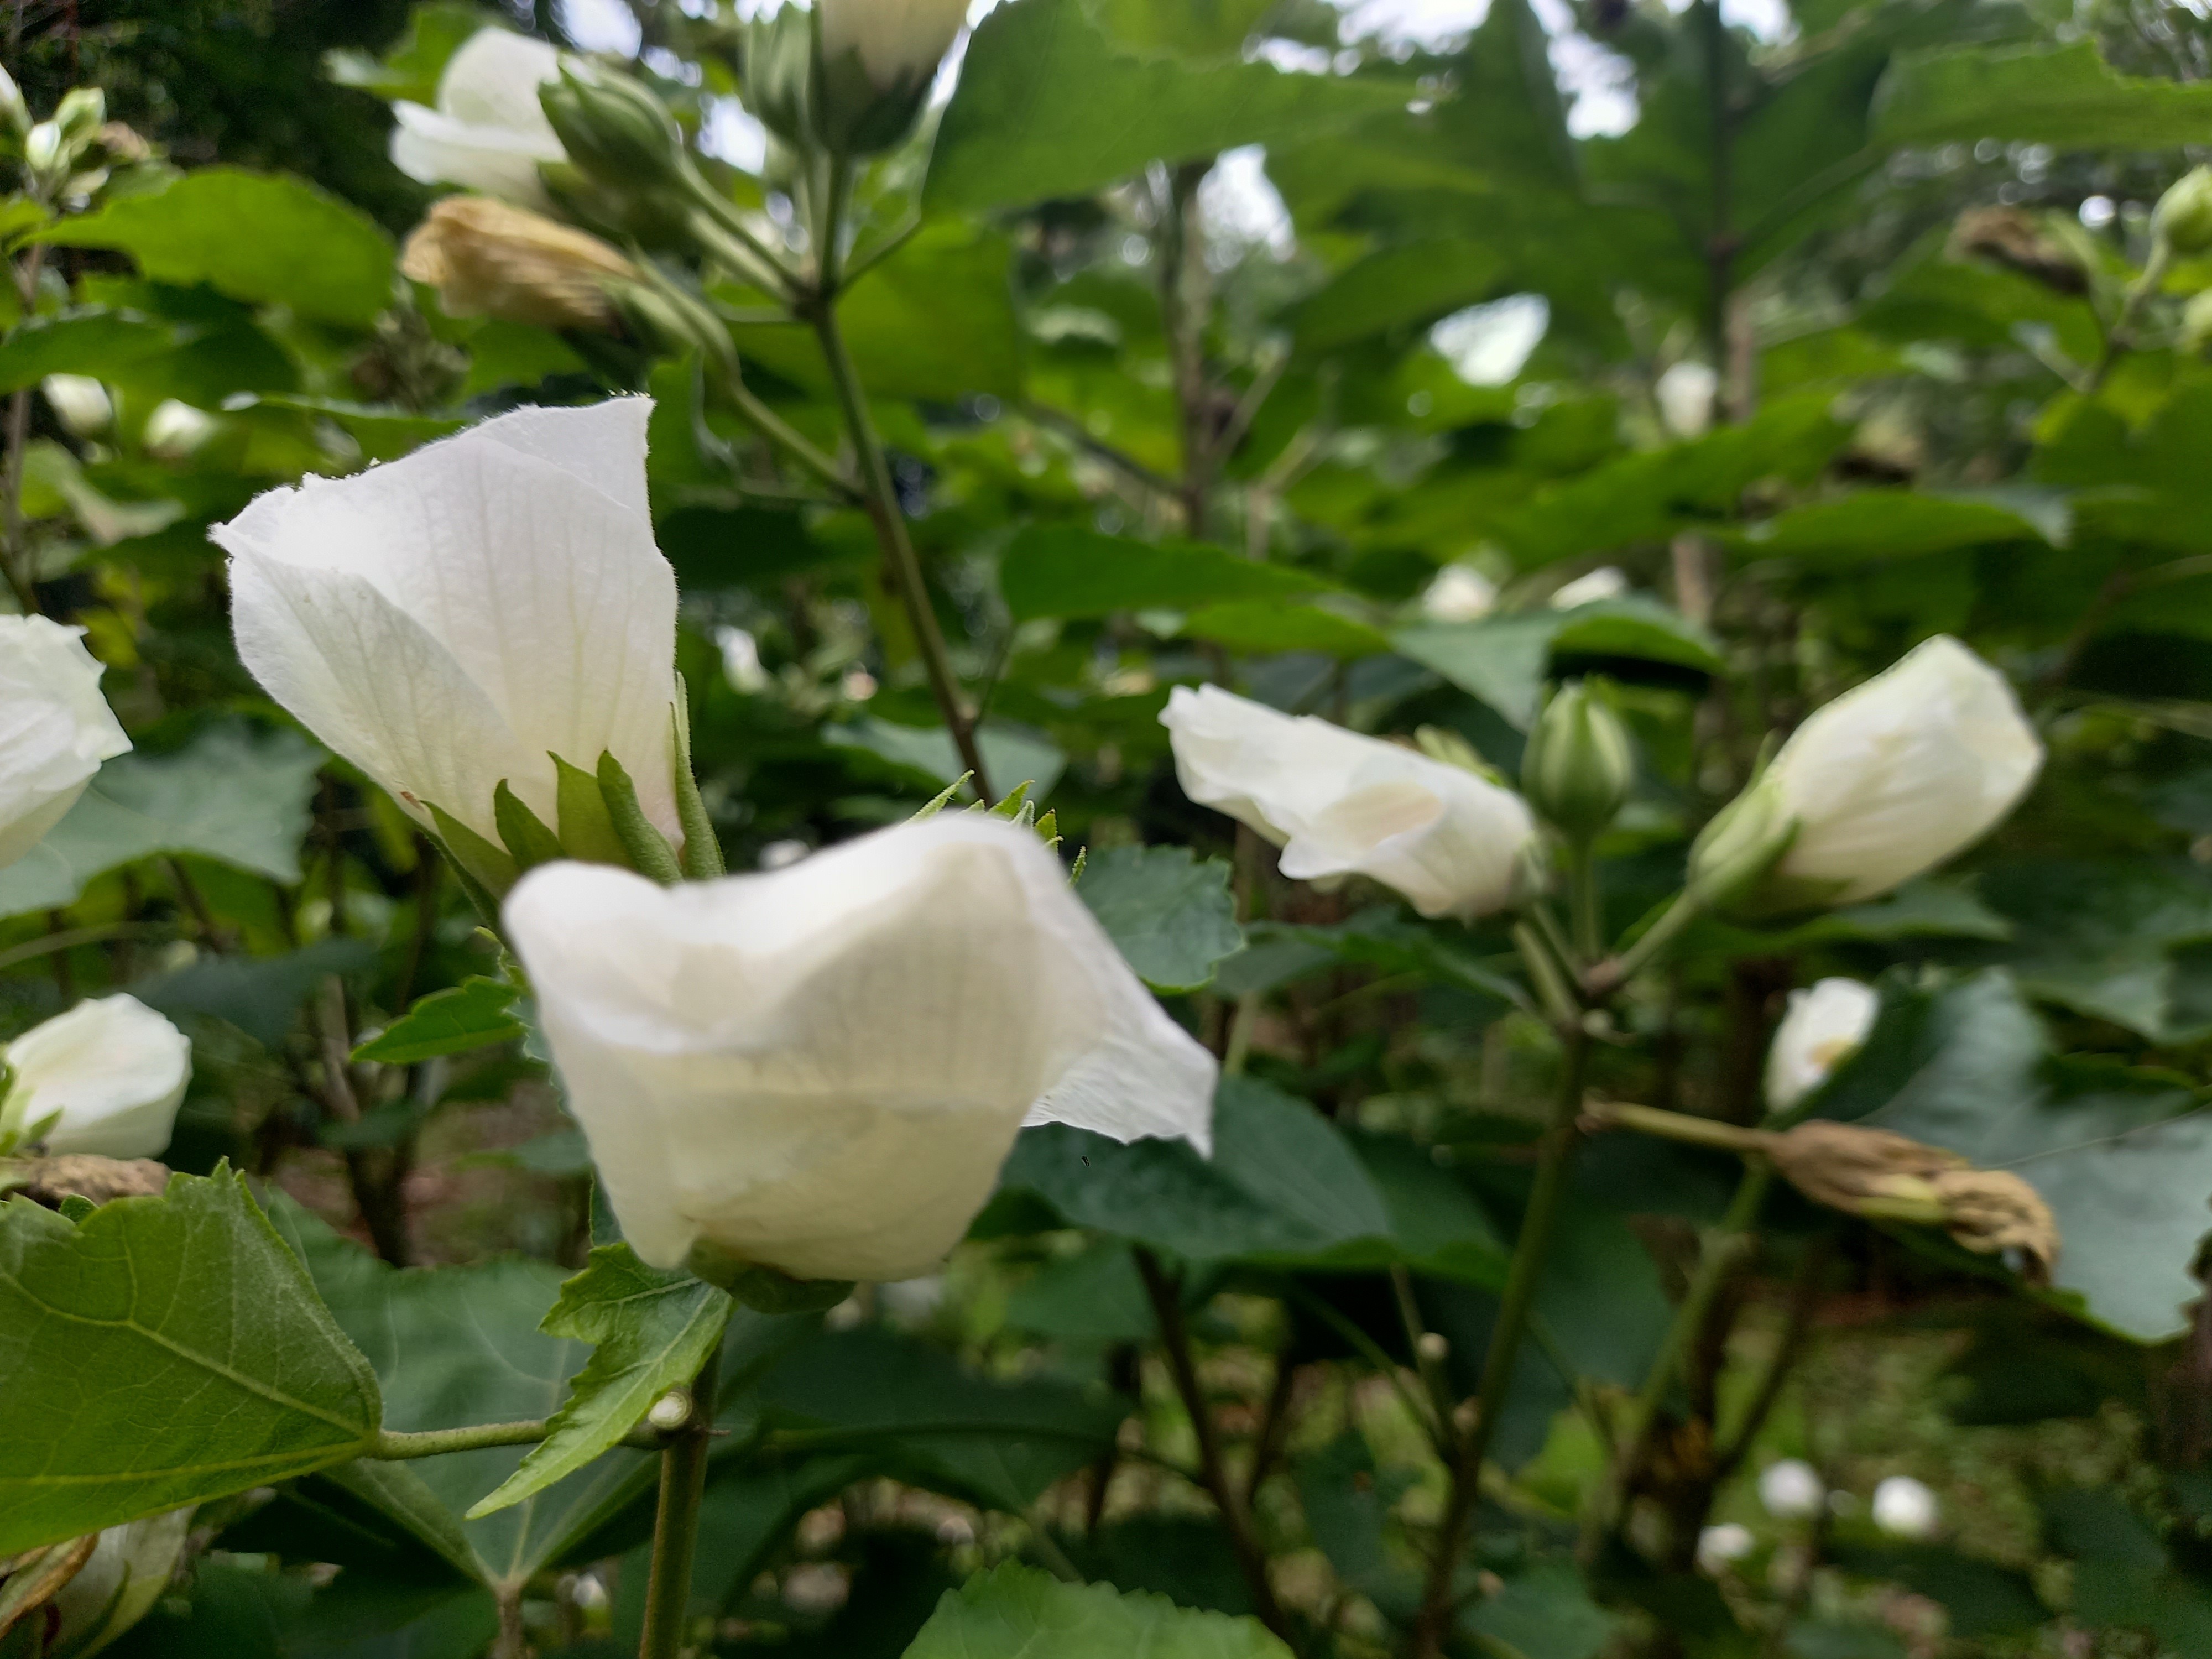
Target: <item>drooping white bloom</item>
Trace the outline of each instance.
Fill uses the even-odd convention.
[[[696,1246],[806,1279],[902,1279],[927,1275],[965,1232],[1024,1121],[1067,1123],[1120,1139],[1176,1136],[1208,1147],[1215,1062],[1153,1002],[1034,834],[988,815],[949,815],[872,834],[778,871],[668,889],[609,866],[556,862],[526,875],[505,904],[506,927],[529,973],[554,1057],[627,1237],[646,1261],[665,1267],[686,1261]]]
[[[1747,1557],[1756,1547],[1756,1539],[1748,1528],[1739,1523],[1727,1522],[1705,1528],[1699,1534],[1696,1552],[1697,1565],[1709,1575],[1716,1575],[1728,1565]]]
[[[1521,796],[1462,769],[1311,717],[1292,717],[1210,686],[1176,689],[1160,720],[1170,730],[1179,778],[1188,797],[1238,819],[1282,848],[1280,870],[1296,880],[1365,875],[1397,890],[1427,917],[1482,915],[1513,902],[1536,828]]]
[[[1861,981],[1832,976],[1790,994],[1788,1008],[1770,1046],[1765,1076],[1765,1093],[1771,1111],[1784,1112],[1826,1080],[1836,1067],[1859,1048],[1874,1024],[1881,1001],[1878,993]]]
[[[1778,1519],[1802,1520],[1818,1516],[1826,1503],[1826,1492],[1824,1481],[1812,1465],[1800,1459],[1785,1459],[1769,1465],[1761,1474],[1757,1485],[1760,1499],[1767,1512]]]
[[[495,842],[494,793],[501,781],[550,827],[557,822],[554,754],[589,773],[611,751],[633,779],[645,814],[666,835],[678,834],[673,780],[675,576],[653,544],[644,465],[649,399],[623,398],[580,409],[522,408],[362,474],[269,492],[211,535],[229,554],[234,631],[241,659],[274,698],[428,825],[428,803]]]
[[[1774,790],[1776,811],[1800,826],[1774,873],[1778,879],[1833,887],[1829,902],[1847,903],[1877,896],[1948,859],[1982,836],[2020,801],[2040,771],[2044,751],[2004,677],[1954,638],[1938,635],[1918,646],[1893,667],[1813,713],[1785,744],[1759,787]]]
[[[1684,441],[1703,436],[1711,423],[1720,378],[1711,368],[1692,359],[1675,362],[1659,377],[1653,389],[1662,422],[1670,434]]]
[[[168,1586],[189,1536],[194,1509],[185,1508],[102,1531],[90,1559],[52,1603],[59,1622],[48,1651],[77,1659],[99,1652],[137,1625],[153,1608]]]
[[[126,994],[84,1001],[8,1043],[3,1056],[13,1075],[4,1100],[0,1100],[0,1140],[33,1134],[52,1153],[91,1154],[123,1159],[155,1157],[167,1148],[191,1073],[191,1043],[168,1019]]]
[[[1629,590],[1626,575],[1616,567],[1606,566],[1594,570],[1562,586],[1552,594],[1549,603],[1553,608],[1563,611],[1620,597]]]
[[[848,51],[856,52],[870,80],[880,89],[930,78],[956,40],[965,21],[969,0],[819,0],[821,44],[824,61],[834,61]]]
[[[103,761],[129,750],[131,744],[99,690],[102,667],[82,644],[82,631],[40,617],[0,616],[0,866],[22,858],[65,813]]]
[[[1878,1484],[1872,1499],[1872,1516],[1878,1528],[1892,1535],[1909,1539],[1925,1539],[1934,1534],[1940,1525],[1940,1504],[1934,1492],[1924,1484],[1911,1476],[1891,1476]]]
[[[113,404],[103,384],[96,379],[83,375],[59,374],[46,376],[40,388],[59,422],[73,435],[81,439],[94,437],[106,431],[113,421]]]
[[[560,53],[551,46],[501,28],[487,27],[476,33],[453,55],[441,78],[434,110],[404,100],[395,104],[390,159],[403,173],[426,184],[455,184],[526,205],[543,205],[547,201],[538,172],[539,163],[562,161],[566,155],[538,101],[538,88],[559,78]]]
[[[1420,600],[1423,615],[1439,622],[1472,622],[1487,617],[1495,607],[1498,592],[1495,583],[1474,567],[1456,562],[1445,566],[1425,591]]]

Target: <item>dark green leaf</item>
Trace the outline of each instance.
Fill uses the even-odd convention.
[[[208,954],[183,968],[130,985],[131,994],[173,1019],[199,1014],[225,1020],[269,1048],[277,1048],[289,1033],[306,1000],[323,977],[360,972],[375,962],[375,946],[366,939],[331,938],[281,956],[264,957]]]
[[[1198,861],[1188,848],[1122,847],[1105,849],[1088,858],[1077,890],[1138,974],[1158,990],[1174,992],[1194,990],[1212,981],[1217,963],[1242,947],[1227,866],[1218,860]]]
[[[354,1049],[353,1059],[391,1065],[411,1065],[428,1059],[461,1053],[521,1036],[526,1028],[507,1012],[520,994],[514,986],[481,976],[471,976],[459,986],[435,992],[418,1000],[406,1013],[380,1035]]]
[[[1163,1596],[1142,1593],[1121,1594],[1109,1585],[1067,1585],[1036,1569],[1009,1563],[947,1595],[906,1654],[905,1659],[1115,1659],[1141,1653],[1148,1659],[1288,1659],[1290,1650],[1255,1620],[1180,1608]]]
[[[1241,600],[1274,600],[1325,591],[1327,583],[1280,565],[1259,564],[1212,545],[1188,542],[1145,543],[1076,527],[1031,526],[1018,533],[1005,551],[1000,566],[1000,588],[1016,619],[1099,617],[1126,611],[1183,610]]]
[[[74,374],[107,380],[175,345],[178,331],[170,325],[125,311],[88,308],[28,319],[9,333],[0,349],[0,392],[33,386],[50,374]]]
[[[1984,139],[2044,142],[2065,149],[2161,150],[2212,142],[2212,86],[2119,76],[2104,63],[2091,40],[2055,48],[2015,47],[1902,53],[1886,75],[1877,94],[1874,142],[1883,149]]]

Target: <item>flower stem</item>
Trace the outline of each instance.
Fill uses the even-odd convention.
[[[1624,985],[1657,958],[1704,911],[1704,903],[1694,892],[1686,890],[1677,896],[1666,910],[1628,948],[1609,960],[1598,963],[1587,976],[1587,990],[1593,1000],[1602,1000]]]
[[[1482,1464],[1506,1399],[1563,1200],[1568,1167],[1577,1142],[1589,1039],[1578,1023],[1562,1029],[1563,1063],[1557,1097],[1541,1141],[1539,1165],[1481,1370],[1473,1422],[1467,1426],[1461,1443],[1419,1613],[1413,1626],[1411,1650],[1415,1659],[1441,1659],[1456,1601],[1457,1569],[1479,1493]]]
[[[676,1659],[681,1651],[688,1618],[700,1511],[714,1419],[719,1354],[710,1355],[691,1385],[692,1406],[689,1419],[664,1450],[641,1659]]]

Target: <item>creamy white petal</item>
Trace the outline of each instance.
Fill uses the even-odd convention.
[[[27,854],[66,812],[104,760],[125,752],[132,746],[100,691],[102,666],[83,646],[81,629],[64,627],[42,617],[0,617],[0,865],[9,864]]]
[[[1765,1091],[1771,1111],[1784,1112],[1826,1079],[1833,1070],[1861,1046],[1876,1018],[1881,998],[1872,987],[1847,978],[1828,977],[1790,994],[1788,1008],[1771,1044],[1765,1075]]]
[[[2004,677],[1954,639],[1938,635],[1922,644],[1891,669],[1815,711],[1785,744],[1771,769],[1783,811],[1801,825],[1777,872],[1785,879],[1843,884],[1837,903],[1875,896],[1945,860],[1982,836],[2016,805],[2039,773],[2044,751]]]
[[[1328,880],[1360,873],[1392,886],[1429,916],[1480,915],[1504,907],[1516,895],[1522,861],[1536,833],[1533,817],[1519,795],[1465,770],[1310,717],[1291,717],[1211,686],[1176,689],[1161,719],[1170,732],[1179,777],[1187,796],[1239,819],[1283,848],[1280,868],[1294,879]]]
[[[166,1018],[125,994],[85,1001],[8,1043],[4,1055],[15,1075],[1,1114],[13,1128],[33,1130],[58,1111],[61,1121],[42,1137],[50,1152],[125,1158],[153,1158],[166,1149],[191,1076],[191,1042]]]
[[[630,774],[647,815],[665,833],[676,834],[672,743],[676,591],[672,571],[654,547],[643,476],[647,399],[625,398],[580,410],[520,410],[359,476],[270,492],[211,534],[231,555],[234,627],[242,660],[280,703],[413,809],[428,800],[492,838],[492,793],[502,778],[549,824],[556,817],[554,753],[587,770],[611,750]]]
[[[848,50],[857,52],[872,82],[884,88],[931,76],[964,25],[968,0],[820,0],[822,50],[825,59],[833,59]]]
[[[561,55],[550,44],[504,29],[489,27],[478,31],[451,56],[441,75],[438,94],[439,108],[457,121],[551,138],[554,130],[544,112],[538,92],[544,84],[559,79]]]
[[[544,206],[546,200],[537,166],[565,159],[562,149],[538,100],[539,87],[559,77],[559,53],[544,43],[499,28],[485,28],[457,50],[441,78],[436,109],[403,100],[395,104],[391,155],[395,166],[422,182],[456,184],[526,205]]]
[[[665,890],[610,867],[556,864],[527,875],[507,902],[506,923],[532,980],[549,1042],[626,1236],[647,1261],[672,1267],[700,1240],[804,1278],[896,1279],[923,1274],[956,1243],[989,1193],[1017,1129],[1034,1115],[1121,1135],[1180,1134],[1205,1144],[1215,1072],[1210,1057],[1159,1012],[1072,891],[1059,862],[1029,832],[986,816],[949,815],[870,836],[778,872]]]

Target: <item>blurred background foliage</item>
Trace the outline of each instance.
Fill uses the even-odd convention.
[[[1243,1079],[1212,1168],[1030,1134],[942,1279],[873,1288],[826,1321],[741,1315],[725,1365],[724,1422],[696,1592],[702,1638],[716,1653],[903,1654],[940,1593],[980,1565],[1016,1559],[1276,1624],[1307,1654],[1404,1652],[1447,1492],[1408,1382],[1417,1359],[1401,1311],[1437,1339],[1426,1356],[1462,1396],[1480,1351],[1557,1059],[1542,1022],[1515,1006],[1505,940],[1413,922],[1370,889],[1321,894],[1177,790],[1158,714],[1173,684],[1224,679],[1263,701],[1386,733],[1455,731],[1510,775],[1548,680],[1600,672],[1638,744],[1638,790],[1602,848],[1617,932],[1678,885],[1687,839],[1742,784],[1767,737],[1937,630],[1959,633],[2010,673],[2052,752],[2024,811],[1959,870],[1789,932],[1702,926],[1599,1049],[1596,1095],[1747,1122],[1786,994],[1826,972],[1880,980],[1876,1034],[1832,1084],[1828,1111],[1928,1135],[2033,1179],[2058,1212],[2067,1246],[2056,1290],[1905,1228],[1844,1221],[1782,1199],[1668,1393],[1617,1529],[1594,1511],[1613,1437],[1719,1218],[1732,1161],[1618,1135],[1584,1149],[1560,1258],[1483,1488],[1455,1653],[1598,1656],[2185,1656],[2212,1652],[2212,1331],[2197,1309],[2212,1138],[2212,262],[2184,259],[2130,307],[2158,195],[2212,143],[2211,22],[2160,1],[1826,0],[1677,11],[1650,0],[1340,10],[1321,0],[1006,0],[973,36],[957,84],[910,147],[871,173],[865,241],[918,228],[869,272],[844,313],[999,793],[1025,780],[1087,849],[1086,895]],[[477,26],[635,59],[739,208],[796,226],[782,162],[742,109],[742,30],[728,0],[412,9],[395,0],[21,0],[3,9],[9,65],[42,115],[73,85],[151,145],[45,222],[4,217],[20,287],[0,364],[11,398],[7,574],[41,609],[87,629],[137,745],[35,859],[0,872],[0,1018],[20,1030],[85,994],[124,985],[191,1031],[198,1078],[169,1162],[196,1172],[222,1158],[263,1182],[342,1324],[411,1355],[385,1379],[392,1426],[544,1414],[583,1358],[537,1323],[591,1237],[589,1162],[539,1060],[520,1041],[404,1064],[348,1064],[351,1048],[427,994],[490,969],[495,954],[426,843],[379,793],[290,726],[241,672],[205,530],[258,490],[393,457],[516,402],[587,401],[624,388],[658,397],[651,467],[659,541],[684,591],[682,662],[708,798],[734,869],[772,866],[910,813],[961,771],[860,514],[810,495],[695,365],[617,327],[569,333],[453,314],[394,258],[433,193],[386,160],[386,100],[430,100],[449,52]],[[173,1591],[117,1652],[464,1656],[635,1644],[649,1516],[644,1459],[623,1451],[441,1551],[378,1496],[318,1476],[204,1509]],[[800,431],[834,445],[823,362],[803,332],[759,317],[758,295],[636,234],[720,310],[749,386]],[[499,1452],[424,1467],[449,1528],[503,1473]],[[1933,1490],[1936,1518],[1885,1531],[1869,1504],[1878,1482],[1910,1475]],[[1802,1459],[1833,1500],[1807,1514],[1762,1501],[1759,1476]],[[1164,1261],[1202,1435],[1142,1268]],[[1269,1565],[1256,1584],[1221,1505],[1213,1460]],[[104,388],[106,413],[73,414],[40,387],[82,375]]]

